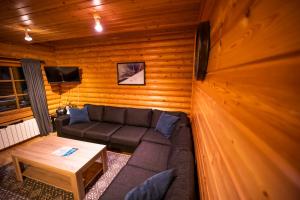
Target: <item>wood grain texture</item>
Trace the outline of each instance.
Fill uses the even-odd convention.
[[[166,110],[178,110],[190,113],[191,81],[192,71],[194,36],[193,30],[186,32],[143,34],[134,34],[130,35],[113,37],[109,39],[91,39],[73,40],[55,43],[57,64],[61,66],[79,66],[82,72],[82,83],[78,85],[74,84],[61,85],[62,96],[61,103],[65,104],[68,102],[81,106],[87,103],[96,104],[133,107],[137,107],[156,108]],[[117,72],[116,68],[118,62],[130,62],[133,61],[145,61],[146,67],[146,86],[124,86],[117,84]],[[49,104],[57,107],[55,98],[49,97]]]
[[[55,55],[54,53],[54,49],[55,48],[41,45],[17,45],[9,43],[0,43],[0,49],[3,49],[0,53],[0,57],[13,58],[30,58],[34,59],[41,60],[50,65],[56,65]],[[3,124],[18,120],[27,118],[33,116],[32,112],[30,108],[26,108],[19,110],[0,113],[0,124]],[[55,112],[56,107],[51,104],[58,105],[60,97],[57,86],[50,86],[47,81],[44,71],[42,70],[46,91],[47,100],[48,102],[49,112]],[[19,66],[22,64],[15,62],[7,62],[7,66],[17,65]],[[41,69],[43,70],[43,65]]]
[[[204,81],[193,81],[191,114],[201,194],[203,199],[300,199],[300,158],[299,154],[300,138],[300,71],[299,67],[300,61],[300,27],[298,21],[300,17],[299,8],[299,1],[295,0],[284,2],[278,0],[238,1],[207,1],[200,15],[202,19],[210,19],[212,27],[211,38],[212,44],[207,76]]]
[[[166,29],[172,30],[173,28],[180,27],[184,28],[189,25],[196,26],[201,0],[190,0],[186,1],[176,0],[150,0],[152,1],[138,0],[133,1],[129,0],[80,0],[59,0],[45,1],[33,0],[29,1],[25,0],[12,1],[6,0],[0,1],[0,19],[1,23],[0,32],[0,41],[8,41],[20,43],[27,43],[24,39],[24,33],[25,27],[30,27],[32,31],[30,33],[33,39],[32,43],[36,43],[73,38],[78,38],[90,36],[98,36],[108,34],[122,33]],[[99,15],[104,29],[103,33],[97,33],[94,29],[95,24],[93,16],[95,14]]]

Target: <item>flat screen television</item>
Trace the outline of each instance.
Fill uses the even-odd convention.
[[[47,79],[50,84],[57,83],[80,83],[80,75],[79,68],[77,67],[62,67],[46,66],[45,69]]]

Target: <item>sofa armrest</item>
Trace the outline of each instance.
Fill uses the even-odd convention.
[[[70,120],[70,116],[68,115],[64,115],[59,117],[55,120],[55,122],[57,131],[57,135],[60,136],[61,136],[62,132],[62,130],[63,126],[64,126],[68,125]]]

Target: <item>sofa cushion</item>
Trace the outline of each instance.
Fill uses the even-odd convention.
[[[142,183],[148,178],[154,175],[156,173],[155,172],[136,167],[128,165],[126,165],[118,174],[113,180],[112,182],[100,198],[100,200],[122,199],[124,199],[125,195],[133,188],[138,185]]]
[[[135,147],[140,143],[141,139],[147,130],[148,129],[143,127],[129,126],[124,126],[117,131],[111,136],[111,143],[118,144]]]
[[[144,169],[151,170],[157,172],[163,171],[167,169],[168,159],[168,158],[171,148],[170,146],[149,142],[143,141],[137,148],[128,162],[129,165],[140,167]]]
[[[90,128],[91,128],[97,124],[96,122],[87,122],[85,123],[80,123],[64,126],[62,128],[62,133],[65,134],[77,137],[82,137],[84,136],[84,132],[88,130]]]
[[[128,108],[126,112],[126,124],[129,125],[138,126],[149,127],[151,122],[152,109],[144,109],[132,108]]]
[[[87,107],[85,107],[81,109],[74,108],[70,108],[69,110],[70,114],[70,118],[69,125],[76,124],[76,123],[80,123],[89,122],[90,120],[88,114]]]
[[[169,187],[169,186],[175,177],[175,170],[173,169],[169,169],[154,175],[146,180],[141,184],[137,186],[128,192],[125,197],[125,200],[160,200],[163,198]]]
[[[157,131],[154,130],[156,129],[151,128],[149,129],[148,129],[144,136],[143,135],[142,141],[145,141],[157,143],[167,145],[171,145],[171,140],[165,137]]]
[[[167,200],[186,200],[195,199],[195,189],[194,176],[195,178],[194,171],[194,158],[192,152],[188,151],[176,150],[172,150],[172,152],[169,159],[168,168],[175,168],[176,170],[176,178],[170,186],[168,190],[164,199]]]
[[[88,105],[84,105],[87,107],[88,111],[88,113],[90,120],[95,121],[101,122],[103,117],[103,114],[104,106],[100,105],[96,105],[86,104]]]
[[[165,112],[163,113],[162,113],[157,123],[155,130],[159,131],[161,134],[167,138],[169,138],[171,135],[175,127],[176,122],[179,120],[179,117],[172,115],[166,114]]]
[[[193,149],[193,144],[191,130],[189,127],[183,126],[185,127],[182,127],[173,133],[171,137],[170,136],[170,140],[172,143],[173,147],[178,149],[192,151]]]
[[[116,123],[120,124],[124,124],[125,120],[125,114],[126,110],[125,108],[113,107],[109,106],[105,106],[104,109],[103,121],[108,122]]]
[[[85,137],[89,139],[93,139],[100,140],[105,142],[109,142],[110,139],[112,134],[118,130],[121,126],[120,124],[116,124],[103,122],[99,122],[94,126],[86,131],[84,134]]]

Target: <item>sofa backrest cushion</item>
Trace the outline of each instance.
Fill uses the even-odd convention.
[[[170,139],[172,144],[174,148],[182,150],[191,151],[193,150],[193,144],[191,131],[190,127],[184,126],[185,127],[181,127],[171,135]]]
[[[100,105],[96,105],[86,104],[88,105],[84,105],[86,106],[88,110],[88,114],[91,121],[100,121],[100,123],[103,119],[103,114],[104,106]]]
[[[129,125],[137,126],[148,127],[150,126],[152,114],[152,110],[150,109],[146,109],[132,108],[128,108],[126,112],[126,124]]]
[[[187,126],[189,124],[189,120],[185,113],[181,112],[177,112],[165,111],[165,113],[179,117],[181,118],[177,121],[176,126],[175,130],[176,129],[181,126]],[[164,111],[154,109],[153,111],[152,109],[152,116],[151,127],[154,128],[155,128],[160,117],[160,116]]]
[[[122,124],[124,124],[125,120],[125,118],[126,108],[115,107],[111,106],[105,106],[104,109],[103,121],[108,122]]]
[[[174,149],[173,151],[172,149],[168,162],[168,168],[171,169],[175,168],[176,170],[176,178],[172,183],[169,188],[164,198],[164,200],[187,200],[196,199],[195,196],[195,174],[194,169],[195,171],[194,165],[195,163],[193,155],[191,151],[184,151],[176,149]]]

